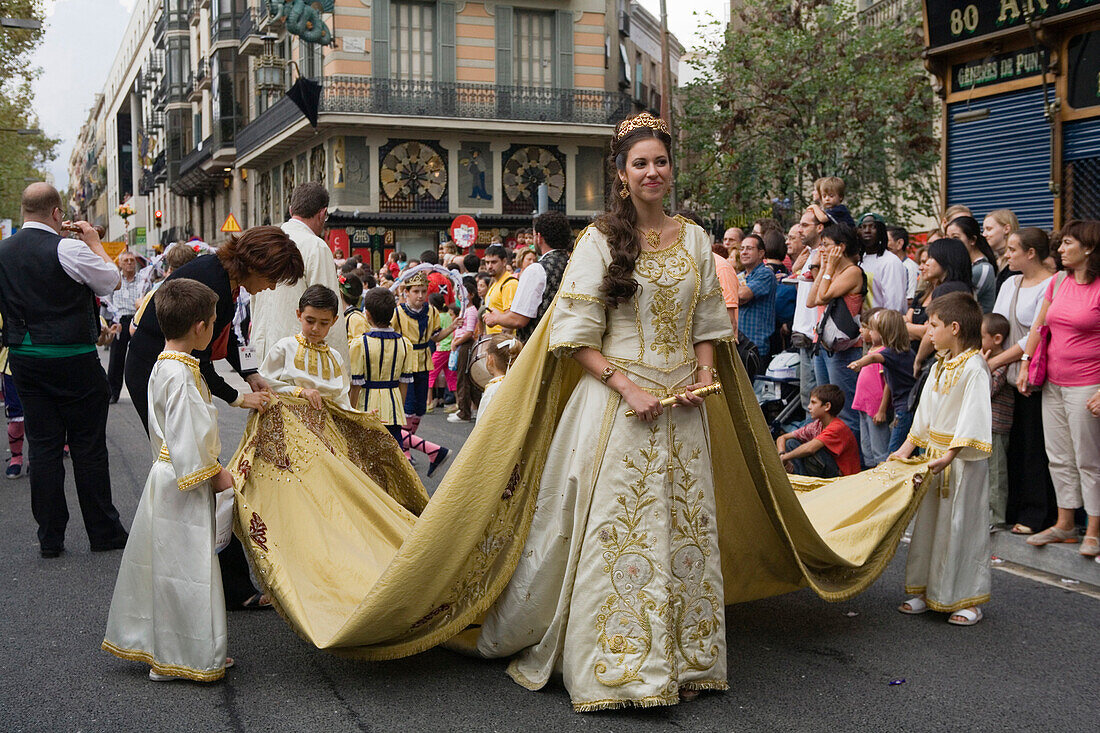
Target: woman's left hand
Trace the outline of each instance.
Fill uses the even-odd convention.
[[[1100,417],[1100,390],[1099,390],[1093,394],[1087,402],[1087,407],[1092,414],[1096,417]]]
[[[683,393],[677,393],[677,405],[688,407],[698,407],[704,404],[705,400],[704,397],[693,394],[694,391],[709,386],[714,383],[714,379],[709,370],[701,369],[696,374],[697,382],[686,387]]]

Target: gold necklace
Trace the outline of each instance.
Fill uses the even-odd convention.
[[[661,239],[660,231],[656,229],[650,229],[643,233],[647,246],[654,251],[660,249]]]

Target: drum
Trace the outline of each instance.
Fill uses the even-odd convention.
[[[471,351],[468,368],[471,380],[482,392],[492,378],[487,366],[489,355],[491,336],[483,336],[476,341]]]

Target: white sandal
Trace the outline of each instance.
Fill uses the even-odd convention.
[[[949,624],[960,626],[972,626],[983,620],[983,613],[980,607],[973,607],[973,609],[969,608],[962,609],[951,614],[948,619]],[[959,617],[965,620],[955,620]]]
[[[921,614],[929,610],[926,602],[923,596],[914,596],[899,606],[897,610],[903,613],[911,615]]]

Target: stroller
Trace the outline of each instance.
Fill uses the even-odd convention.
[[[797,351],[785,351],[773,356],[764,375],[755,377],[754,386],[761,409],[768,423],[772,436],[776,437],[793,429],[805,418],[801,403],[799,371],[799,355]]]

